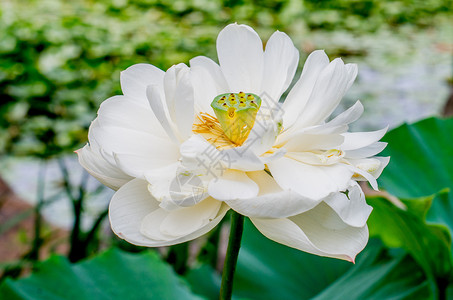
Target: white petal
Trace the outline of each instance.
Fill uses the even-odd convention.
[[[153,85],[149,85],[146,90],[146,94],[150,105],[155,115],[162,127],[170,138],[174,143],[179,144],[179,139],[176,133],[176,126],[170,118],[169,113],[163,98],[164,96],[162,90],[159,86]]]
[[[98,111],[97,123],[102,126],[109,126],[122,127],[133,130],[142,131],[161,137],[167,137],[166,133],[161,127],[150,106],[144,106],[139,104],[130,98],[125,96],[115,96],[103,101]]]
[[[336,117],[327,123],[326,125],[328,125],[331,127],[340,125],[349,124],[357,120],[362,115],[364,110],[363,106],[360,101],[357,101],[354,105],[345,111],[340,114]]]
[[[247,176],[245,172],[234,170],[226,170],[220,178],[213,180],[209,183],[208,190],[209,195],[216,199],[221,201],[255,197],[258,193],[259,189],[257,184],[251,179]]]
[[[387,127],[380,130],[367,132],[363,132],[345,133],[343,134],[344,138],[344,142],[341,146],[341,150],[345,151],[359,149],[370,145],[380,140],[385,134],[389,127]]]
[[[179,155],[177,147],[169,148],[163,148],[155,147],[152,155],[150,152],[147,156],[140,155],[117,153],[113,154],[117,166],[126,173],[134,177],[144,179],[144,175],[148,172],[174,163],[178,161]]]
[[[287,141],[278,139],[276,144],[281,145],[289,152],[296,152],[314,150],[323,150],[338,149],[342,144],[344,140],[343,136],[339,134],[309,134],[303,132],[290,135],[284,137]]]
[[[350,159],[348,157],[347,161],[352,164],[351,169],[357,174],[354,174],[354,179],[358,181],[368,181],[374,190],[378,190],[378,185],[376,180],[380,175],[389,162],[390,157],[370,157],[372,158]]]
[[[323,50],[316,50],[309,55],[304,65],[302,73],[300,78],[291,90],[283,104],[283,108],[285,112],[283,120],[283,128],[290,128],[296,120],[304,108],[312,92],[313,88],[320,73],[329,63],[329,59]]]
[[[256,171],[263,170],[265,166],[263,160],[255,154],[251,147],[249,147],[242,145],[244,146],[227,149],[221,151],[221,158],[223,165],[228,169],[233,169],[243,171]]]
[[[88,172],[102,183],[107,186],[114,190],[116,190],[128,182],[133,179],[133,178],[121,171],[117,166],[113,165],[103,158],[99,151],[99,148],[94,148],[88,144],[82,148],[76,151],[78,155],[79,162]]]
[[[201,135],[194,135],[181,145],[180,150],[182,157],[183,166],[188,169],[193,173],[200,177],[207,177],[212,178],[220,176],[230,165],[229,156],[220,151],[207,141]]]
[[[343,222],[333,210],[329,206],[324,203],[320,203],[317,207],[299,215],[285,219],[267,219],[251,218],[251,220],[260,232],[268,238],[284,245],[317,255],[347,260],[353,262],[357,254],[364,248],[367,243],[369,235],[367,226],[359,228],[349,226]]]
[[[296,128],[291,128],[288,130],[283,131],[279,137],[280,141],[292,139],[292,137],[301,134],[340,134],[344,133],[349,129],[348,124],[349,124],[357,120],[362,114],[364,109],[362,104],[358,100],[354,105],[347,110],[340,114],[329,122],[322,124],[308,127],[295,129]]]
[[[365,196],[359,185],[355,184],[350,188],[348,190],[348,195],[341,193],[335,193],[327,197],[324,201],[326,203],[332,208],[345,223],[351,226],[356,227],[362,227],[366,225],[366,222],[373,208],[366,203]]]
[[[157,200],[161,202],[160,207],[161,207],[167,210],[173,210],[185,207],[189,207],[195,205],[208,197],[207,189],[209,181],[213,177],[210,177],[205,174],[200,174],[198,169],[192,170],[187,168],[179,162],[177,162],[158,169],[147,171],[144,175],[146,179],[150,184],[148,188],[150,192]]]
[[[257,183],[259,187],[259,193],[256,197],[245,199],[230,200],[226,202],[230,207],[241,214],[251,217],[272,218],[283,218],[302,213],[316,206],[321,201],[315,201],[311,199],[303,197],[291,190],[283,190],[280,187],[270,175],[263,171],[256,172],[247,172],[248,177]]]
[[[384,150],[388,143],[384,142],[376,142],[368,146],[354,150],[351,150],[345,151],[345,156],[349,158],[364,158],[373,156],[379,153]]]
[[[261,90],[269,96],[274,102],[278,103],[281,96],[291,83],[298,65],[299,53],[289,37],[283,32],[276,31],[267,42],[264,54],[264,70]]]
[[[109,217],[112,229],[120,238],[124,239],[133,244],[145,246],[152,246],[157,242],[147,238],[140,233],[141,222],[145,216],[159,208],[159,202],[154,199],[149,193],[147,189],[148,184],[145,180],[135,179],[125,185],[116,192],[112,198],[109,208]]]
[[[164,79],[165,97],[169,115],[171,119],[176,126],[181,139],[184,140],[190,136],[192,131],[192,125],[194,121],[194,98],[192,85],[190,79],[189,69],[186,65],[181,63],[170,68],[166,73]]]
[[[141,229],[141,233],[151,239],[156,240],[167,240],[180,238],[189,235],[194,232],[207,225],[215,219],[221,207],[222,203],[211,198],[209,198],[192,207],[178,209],[173,211],[166,211],[163,209],[159,209],[150,213],[142,220]]]
[[[174,163],[157,169],[147,171],[144,175],[149,184],[148,189],[154,198],[160,202],[165,202],[169,196],[169,191],[171,182],[175,177],[177,173],[178,167],[181,165],[178,163]]]
[[[346,85],[345,89],[345,93],[351,87],[357,76],[358,72],[358,68],[357,64],[346,64],[345,66],[347,74],[347,76],[349,79],[349,80]]]
[[[348,77],[353,75],[348,70],[341,59],[337,58],[330,63],[327,67],[322,70],[316,82],[307,104],[294,125],[297,128],[302,128],[307,126],[319,124],[327,118],[334,110],[347,90],[349,82],[355,78]]]
[[[220,68],[216,63],[207,57],[199,56],[190,60],[190,69],[191,77],[194,88],[195,107],[198,113],[203,112],[214,116],[214,113],[210,105],[214,98],[220,94],[229,92],[228,85]]]
[[[350,168],[357,174],[354,174],[354,179],[358,181],[368,181],[374,190],[378,190],[378,184],[376,179],[380,176],[383,170],[388,164],[390,160],[390,157],[371,157],[373,158],[353,159],[347,159],[350,164],[354,165]]]
[[[324,166],[336,164],[341,162],[343,158],[342,153],[336,150],[331,151],[326,151],[322,153],[306,152],[288,152],[286,156],[300,162],[311,165],[316,166]]]
[[[383,169],[387,166],[390,161],[390,157],[376,157],[376,156],[372,158],[374,158],[379,160],[380,161],[380,165],[378,169],[370,173],[377,179],[379,177],[383,171]]]
[[[121,72],[120,76],[121,88],[124,95],[140,101],[145,104],[146,102],[146,89],[148,85],[154,85],[163,86],[163,79],[165,72],[152,65],[148,64],[136,64],[132,66]]]
[[[284,157],[267,164],[272,175],[281,188],[286,189],[290,189],[298,193],[302,196],[316,200],[321,199],[334,192],[344,191],[348,186],[354,172],[345,164],[338,164],[327,166],[314,166],[302,163],[288,157]]]
[[[134,155],[137,157],[147,158],[155,160],[158,159],[169,159],[171,160],[179,156],[179,151],[178,146],[173,143],[167,138],[167,139],[155,136],[146,132],[133,130],[122,127],[108,126],[101,126],[94,122],[90,128],[90,136],[100,145],[102,145],[103,150],[110,154],[127,154]]]
[[[263,47],[261,40],[257,33],[251,27],[244,25],[230,24],[223,29],[219,34],[217,40],[217,50],[220,66],[229,86],[230,92],[237,92],[241,91],[259,94],[260,93],[264,62]]]
[[[280,131],[280,127],[276,121],[270,120],[256,120],[255,124],[252,129],[247,139],[242,146],[244,148],[250,148],[251,151],[257,155],[261,155],[271,149],[275,142]]]
[[[197,228],[193,231],[184,235],[167,238],[162,234],[177,233],[173,229],[175,224],[168,224],[168,222],[173,221],[174,217],[169,217],[169,213],[165,213],[163,209],[159,207],[159,202],[154,199],[149,193],[147,189],[148,183],[142,180],[134,179],[122,187],[116,192],[111,201],[109,209],[109,218],[113,231],[121,238],[135,245],[153,247],[172,245],[194,239],[206,233],[218,224],[228,210],[227,205],[222,205],[214,216],[212,220],[204,220],[201,227]],[[159,239],[153,239],[143,235],[140,231],[142,227],[146,231],[152,231],[156,228],[151,228],[142,223],[146,216],[158,210],[160,213],[156,215],[156,220],[149,219],[146,221],[152,221],[155,226],[164,230]],[[205,218],[208,209],[204,207],[200,211]],[[193,225],[188,223],[191,217],[184,218],[184,225]],[[208,202],[208,206],[214,210],[214,205]],[[191,211],[192,217],[195,211]],[[165,220],[165,226],[161,226]],[[155,222],[159,220],[162,222]]]
[[[357,181],[368,181],[373,189],[377,191],[378,189],[378,184],[376,178],[366,171],[362,169],[358,168],[354,166],[350,166],[350,169],[354,172],[353,179]]]

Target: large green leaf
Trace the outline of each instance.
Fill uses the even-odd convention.
[[[386,251],[378,240],[372,240],[363,252],[359,254],[355,265],[347,262],[308,254],[276,243],[262,236],[248,220],[245,227],[234,283],[234,295],[236,299],[307,299],[315,297],[321,299],[358,299],[371,298],[378,294],[380,299],[405,299],[415,295],[424,298],[430,298],[431,292],[422,270],[412,259],[403,252],[393,256]],[[207,265],[203,265],[189,273],[187,278],[196,292],[204,295],[209,299],[217,299],[220,286],[220,275]]]
[[[452,192],[434,200],[429,211],[427,211],[427,221],[433,223],[444,224],[453,234],[453,119],[445,119],[429,118],[413,124],[405,124],[389,132],[383,139],[389,144],[382,155],[391,156],[391,161],[379,179],[381,186],[392,194],[402,198],[414,198],[432,195],[448,187]]]
[[[409,209],[404,210],[397,207],[384,198],[378,197],[369,197],[367,202],[375,208],[368,221],[371,236],[379,236],[389,247],[404,248],[408,251],[425,271],[427,275],[433,279],[433,282],[442,278],[448,278],[452,271],[452,262],[450,254],[451,237],[448,231],[444,226],[426,223],[425,216],[431,205],[438,197],[443,197],[444,193],[437,196],[426,197],[407,200],[403,200]]]
[[[405,124],[389,132],[384,139],[389,144],[383,154],[391,156],[391,161],[379,179],[382,187],[399,198],[411,200],[403,200],[408,210],[402,210],[392,205],[384,199],[379,198],[369,199],[370,203],[374,208],[369,223],[371,233],[380,236],[387,245],[394,247],[402,247],[408,250],[411,254],[424,269],[428,277],[434,277],[440,287],[451,278],[453,271],[452,255],[453,215],[453,119],[444,119],[431,118],[412,124]]]
[[[425,196],[433,194],[447,187],[453,188],[453,119],[445,119],[429,118],[413,124],[405,124],[391,131],[382,139],[388,143],[388,147],[384,151],[383,155],[391,156],[391,161],[384,171],[380,179],[380,183],[389,191],[402,198],[411,198]]]
[[[312,297],[332,283],[350,268],[352,264],[345,261],[312,255],[274,242],[268,239],[258,232],[249,220],[244,229],[244,235],[237,266],[234,285],[235,294],[242,297],[274,299],[293,299],[300,298],[304,299]]]
[[[389,132],[384,138],[388,145],[383,154],[391,156],[391,161],[379,179],[382,187],[398,197],[406,199],[428,196],[438,193],[442,190],[449,189],[450,193],[441,193],[431,201],[427,202],[422,200],[417,206],[429,205],[428,209],[420,209],[426,217],[426,222],[434,224],[440,224],[448,228],[451,237],[453,233],[453,118],[447,119],[429,118],[413,124],[405,124]],[[413,201],[409,206],[412,213],[417,205]]]
[[[71,265],[64,257],[54,256],[40,265],[38,271],[27,278],[15,281],[8,279],[0,286],[0,299],[25,299],[29,300],[40,299],[50,300],[89,299],[201,299],[192,293],[191,293],[187,285],[175,274],[170,266],[161,260],[155,252],[143,252],[139,254],[132,254],[114,249],[108,251],[97,257],[77,264]]]
[[[424,273],[411,257],[404,253],[400,253],[390,256],[387,251],[377,245],[370,245],[362,257],[360,262],[314,298],[318,300],[323,299],[428,299],[433,298],[428,282],[425,278]]]

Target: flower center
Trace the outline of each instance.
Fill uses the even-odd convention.
[[[255,122],[256,116],[261,104],[261,99],[256,94],[240,92],[238,93],[228,93],[219,95],[212,101],[211,105],[216,115],[224,134],[235,144],[240,145],[246,140]]]

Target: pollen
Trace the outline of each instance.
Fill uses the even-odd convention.
[[[193,132],[202,136],[210,143],[214,145],[218,149],[224,149],[233,148],[239,146],[231,141],[225,134],[217,118],[206,113],[202,113],[197,116],[192,128]]]

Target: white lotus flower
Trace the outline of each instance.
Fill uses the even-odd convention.
[[[315,51],[307,59],[301,76],[281,105],[279,100],[292,81],[298,64],[299,53],[287,35],[277,31],[269,38],[265,50],[257,33],[249,26],[233,24],[220,31],[217,41],[219,65],[207,57],[196,57],[190,61],[190,68],[183,64],[175,65],[165,72],[151,65],[143,64],[134,65],[121,73],[121,85],[124,95],[107,99],[100,107],[97,118],[90,127],[89,144],[78,151],[80,163],[96,178],[117,191],[111,201],[109,214],[112,227],[117,235],[136,245],[161,246],[179,243],[201,236],[218,224],[229,208],[249,217],[258,230],[272,240],[310,253],[353,261],[356,254],[364,248],[368,239],[367,219],[371,211],[356,180],[367,180],[377,189],[376,179],[388,162],[388,158],[374,157],[387,145],[379,141],[387,129],[371,132],[348,133],[348,124],[358,119],[364,109],[360,102],[330,121],[326,121],[357,76],[357,65],[343,63],[341,59],[330,61],[323,51]]]

